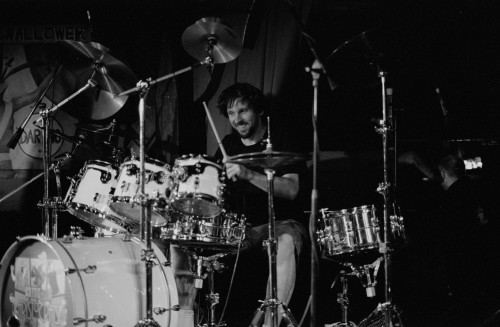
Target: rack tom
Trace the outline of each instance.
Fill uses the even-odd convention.
[[[225,182],[225,175],[221,166],[201,155],[195,156],[183,156],[177,159],[173,169],[174,183],[171,196],[171,207],[178,212],[188,215],[203,218],[210,218],[220,215],[224,206]]]

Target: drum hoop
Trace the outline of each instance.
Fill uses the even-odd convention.
[[[151,158],[145,158],[144,161],[146,163],[153,164],[151,165],[158,166],[164,168],[168,168],[169,165],[168,164],[157,159]],[[129,156],[131,157],[127,157],[120,166],[120,168],[125,165],[128,164],[130,164],[136,162],[140,163],[140,157],[138,156]]]
[[[93,159],[95,160],[90,160],[86,161],[84,165],[84,166],[86,170],[89,165],[93,165],[110,167],[115,170],[118,170],[118,167],[112,163],[101,160]]]
[[[191,165],[179,165],[180,161],[188,161],[192,160],[194,165],[201,163],[213,166],[220,170],[222,170],[222,166],[214,162],[207,159],[200,155],[197,156],[185,158],[177,158],[175,161],[175,166],[193,166]]]
[[[91,208],[86,205],[78,203],[72,203],[67,210],[70,213],[89,224],[102,228],[114,233],[122,234],[126,233],[126,227],[121,224],[117,223],[114,219],[110,219],[110,215],[95,209]],[[90,213],[95,214],[101,219],[110,221],[124,228],[125,230],[121,230],[102,224],[98,221],[86,218],[85,216],[79,214],[76,210],[83,210]],[[117,216],[113,218],[119,219]]]

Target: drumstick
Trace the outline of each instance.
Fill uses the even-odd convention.
[[[223,156],[223,162],[226,162],[228,156],[218,134],[214,123],[211,116],[208,108],[205,101],[204,100],[203,104],[208,118],[214,133],[220,148]]]
[[[224,163],[226,162],[228,157],[224,147],[217,132],[216,128],[209,111],[205,101],[203,101],[203,104],[208,118],[216,138],[222,153],[223,157],[223,161]],[[233,182],[237,180],[237,179],[234,175],[231,179]]]

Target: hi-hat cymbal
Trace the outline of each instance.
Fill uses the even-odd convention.
[[[113,96],[125,90],[134,86],[137,81],[135,74],[124,64],[109,54],[108,49],[97,43],[87,43],[65,40],[57,43],[59,61],[66,70],[73,74],[76,79],[76,91],[87,83],[91,77],[97,85],[86,90],[75,98],[76,105],[69,106],[69,113],[80,118],[86,118],[94,120],[100,120],[108,118],[120,110],[127,100],[127,97],[112,98]],[[73,104],[73,100],[69,103]]]
[[[57,131],[53,130],[49,130],[49,134],[50,134],[54,137],[58,137],[69,142],[88,150],[95,152],[97,152],[96,150],[87,144],[82,140],[78,138],[66,135]]]
[[[265,152],[259,152],[240,154],[235,156],[231,156],[227,158],[226,162],[239,164],[270,169],[299,163],[308,160],[308,155],[296,153],[286,152],[279,152],[273,151],[269,152],[263,151]]]
[[[226,63],[233,60],[238,57],[241,52],[242,46],[241,38],[230,28],[222,24],[218,18],[209,17],[200,19],[186,29],[182,36],[182,43],[185,50],[193,57],[198,60],[202,61],[211,56],[215,64]]]

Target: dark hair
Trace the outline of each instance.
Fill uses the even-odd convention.
[[[458,178],[462,178],[466,173],[464,161],[459,157],[455,155],[447,155],[441,159],[439,165],[441,168],[448,172],[448,174],[449,174]]]
[[[222,91],[218,98],[217,102],[217,106],[219,109],[221,114],[228,118],[227,109],[233,105],[236,100],[240,100],[247,103],[250,108],[251,108],[258,114],[265,112],[265,103],[263,94],[261,90],[252,85],[248,83],[235,83]]]

